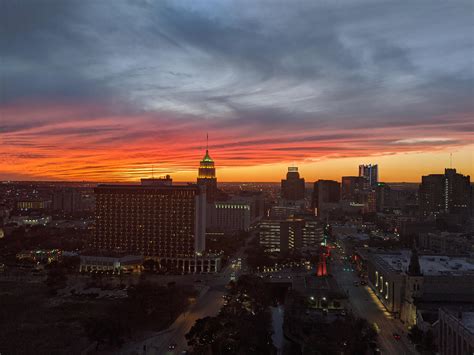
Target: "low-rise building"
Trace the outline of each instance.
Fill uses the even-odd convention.
[[[429,308],[431,304],[442,305],[446,303],[453,304],[459,304],[474,303],[474,266],[468,258],[436,255],[426,255],[418,256],[417,250],[399,250],[401,251],[384,253],[378,252],[368,254],[367,263],[367,272],[369,284],[389,312],[399,317],[407,326],[416,325],[417,311],[425,307]]]
[[[474,236],[470,234],[440,232],[435,233],[421,233],[418,238],[419,247],[436,253],[451,255],[469,255],[474,249]]]
[[[439,308],[438,347],[440,355],[455,355],[474,354],[474,311],[465,312],[444,308]]]
[[[115,255],[110,254],[106,255],[80,255],[80,272],[102,272],[116,274],[137,272],[141,272],[143,268],[143,263],[144,259],[143,256],[129,255]]]
[[[15,223],[20,226],[30,226],[41,225],[45,226],[52,221],[52,217],[50,216],[13,216],[12,218],[11,216],[9,222],[11,222]]]
[[[311,248],[320,245],[324,237],[323,225],[318,220],[296,217],[291,217],[283,220],[263,220],[259,222],[257,226],[259,234],[259,239],[260,245],[264,247],[269,252],[278,252],[285,253],[291,250]]]
[[[330,276],[319,277],[314,275],[311,275],[304,278],[304,289],[296,289],[307,297],[308,305],[312,308],[331,311],[339,311],[345,309],[348,297],[341,289],[334,278]]]
[[[51,201],[49,200],[35,200],[31,199],[29,200],[23,200],[17,201],[16,205],[17,209],[26,211],[31,210],[45,210],[50,208],[51,206]]]

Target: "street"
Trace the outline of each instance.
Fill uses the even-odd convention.
[[[407,337],[406,332],[399,321],[394,319],[390,313],[388,313],[380,301],[372,291],[369,286],[355,286],[354,282],[359,280],[356,271],[347,271],[348,267],[352,265],[347,261],[341,259],[343,253],[334,248],[332,251],[332,260],[330,266],[330,271],[336,279],[341,289],[348,292],[352,311],[358,316],[366,319],[375,326],[378,332],[378,342],[382,354],[392,354],[396,355],[409,354],[416,354]],[[394,333],[400,334],[402,339],[396,340],[393,336]]]
[[[120,354],[145,354],[149,355],[176,354],[180,354],[188,349],[187,342],[185,336],[193,326],[197,319],[217,315],[224,302],[225,287],[233,277],[238,278],[241,271],[245,266],[244,255],[246,244],[233,255],[228,264],[218,274],[206,274],[178,275],[174,276],[168,275],[153,275],[149,278],[162,283],[173,281],[182,284],[195,282],[195,285],[201,287],[201,292],[195,304],[191,305],[186,312],[182,313],[169,328],[143,341],[131,344],[122,350]],[[175,349],[168,349],[171,344],[175,345]],[[240,263],[232,263],[233,260],[240,260]]]

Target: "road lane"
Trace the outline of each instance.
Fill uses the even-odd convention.
[[[379,331],[378,341],[381,349],[382,354],[392,354],[396,355],[411,354],[417,354],[408,343],[407,335],[403,335],[404,330],[385,308],[368,286],[354,286],[354,281],[359,281],[355,271],[344,271],[344,268],[353,267],[346,261],[341,260],[341,253],[334,249],[331,264],[331,272],[339,283],[340,287],[348,293],[352,310],[355,314],[368,320],[371,324],[375,324]],[[394,340],[393,333],[397,333],[404,336],[401,340]]]

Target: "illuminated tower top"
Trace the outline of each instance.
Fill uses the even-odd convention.
[[[209,154],[208,143],[208,135],[206,135],[206,151],[205,155],[201,161],[198,173],[198,179],[216,179],[214,162],[212,159]]]

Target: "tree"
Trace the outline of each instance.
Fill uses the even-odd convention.
[[[128,328],[118,314],[112,314],[104,318],[93,318],[86,321],[83,325],[84,330],[86,335],[90,341],[97,342],[96,349],[97,351],[101,345],[106,343],[114,347],[120,347],[125,340],[125,336],[130,332]]]
[[[422,341],[422,343],[423,349],[431,353],[433,353],[436,351],[436,347],[435,338],[433,333],[432,330],[428,330],[424,335]]]
[[[415,344],[420,344],[422,341],[423,335],[423,331],[419,329],[415,324],[410,330],[408,336],[411,341]]]
[[[272,344],[271,335],[271,318],[268,308],[271,299],[266,285],[260,278],[249,275],[243,275],[230,287],[227,302],[216,317],[208,317],[198,320],[186,336],[188,343],[192,348],[192,354],[274,354],[275,350]]]
[[[56,294],[57,290],[65,287],[67,283],[67,277],[63,269],[59,268],[53,268],[48,270],[47,277],[45,281],[45,283],[48,287],[50,291],[52,294]]]

